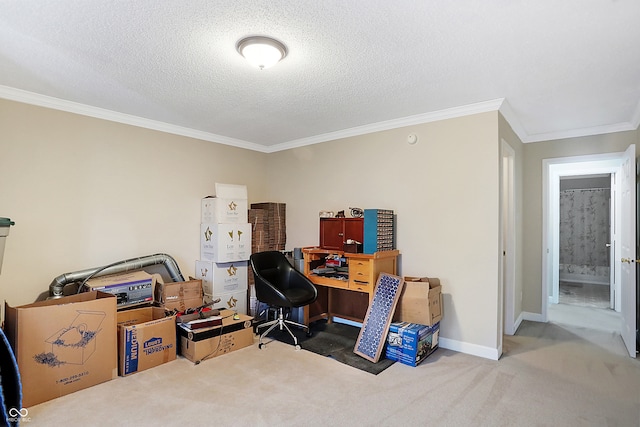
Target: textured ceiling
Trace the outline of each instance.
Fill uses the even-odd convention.
[[[6,0],[0,7],[0,97],[114,120],[267,152],[388,128],[499,108],[524,142],[636,129],[640,121],[640,0],[441,1],[325,0],[214,1],[114,0]],[[283,41],[289,49],[288,57],[272,68],[261,71],[250,67],[234,48],[238,40],[249,35],[268,35]]]

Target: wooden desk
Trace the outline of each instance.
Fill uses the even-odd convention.
[[[311,248],[303,248],[304,266],[304,273],[318,288],[318,300],[304,309],[304,324],[324,318],[331,322],[333,316],[339,317],[358,322],[363,321],[370,302],[373,298],[376,282],[380,273],[397,274],[397,258],[399,254],[399,250],[377,252],[373,254],[350,253],[313,247]],[[319,276],[313,273],[313,269],[324,266],[325,258],[330,255],[339,255],[347,259],[348,267],[348,279],[343,280]]]

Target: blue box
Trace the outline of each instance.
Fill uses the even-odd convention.
[[[390,324],[389,332],[387,336],[386,350],[385,353],[387,359],[393,360],[411,366],[416,366],[424,360],[438,348],[439,328],[439,322],[431,326],[417,324],[404,322],[395,322]]]

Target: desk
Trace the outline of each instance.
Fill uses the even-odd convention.
[[[372,254],[350,253],[313,247],[302,249],[304,260],[304,273],[316,286],[318,290],[318,300],[304,309],[304,323],[308,324],[313,321],[325,318],[330,322],[334,316],[358,322],[363,321],[370,302],[373,298],[376,282],[380,273],[397,274],[397,258],[399,254],[398,250],[376,252]],[[324,259],[330,255],[339,255],[347,259],[348,267],[348,279],[338,279],[320,276],[313,273],[313,269],[324,265]]]

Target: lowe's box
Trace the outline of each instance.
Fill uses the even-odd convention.
[[[401,322],[395,322],[390,324],[385,353],[386,358],[411,366],[416,366],[432,353],[438,348],[439,326],[439,322],[432,326]]]
[[[217,263],[210,261],[196,261],[195,266],[195,270],[196,278],[202,280],[202,284],[204,293],[210,295],[215,295],[240,291],[244,291],[248,289],[248,261],[242,261],[227,263]]]
[[[117,376],[116,305],[116,299],[114,295],[97,291],[93,291],[11,308],[5,301],[5,332],[14,352],[22,380],[23,406],[25,408],[113,379]]]
[[[239,224],[227,223],[223,224],[211,223],[202,223],[200,231],[200,260],[212,261],[219,263],[242,261],[248,260],[251,254],[252,237],[251,236],[251,224],[247,223]]]
[[[248,200],[247,187],[243,185],[224,184],[216,183],[215,188],[216,193],[215,196],[209,196],[202,199],[201,204],[201,223],[248,223]]]
[[[406,276],[404,279],[405,284],[395,310],[392,320],[425,325],[434,325],[442,319],[443,311],[442,297],[440,281],[436,278],[416,277]]]
[[[164,308],[154,307],[145,307],[136,309],[121,311],[117,313],[118,333],[118,373],[122,376],[126,376],[175,360],[177,352],[176,343],[176,321],[175,316],[165,316]]]
[[[222,325],[206,328],[191,330],[185,327],[178,326],[178,332],[180,336],[180,350],[182,356],[195,363],[199,363],[202,361],[235,351],[253,344],[254,338],[252,323],[252,317],[240,314],[237,318],[234,318],[234,311],[228,310],[221,310],[220,315],[222,319]]]

